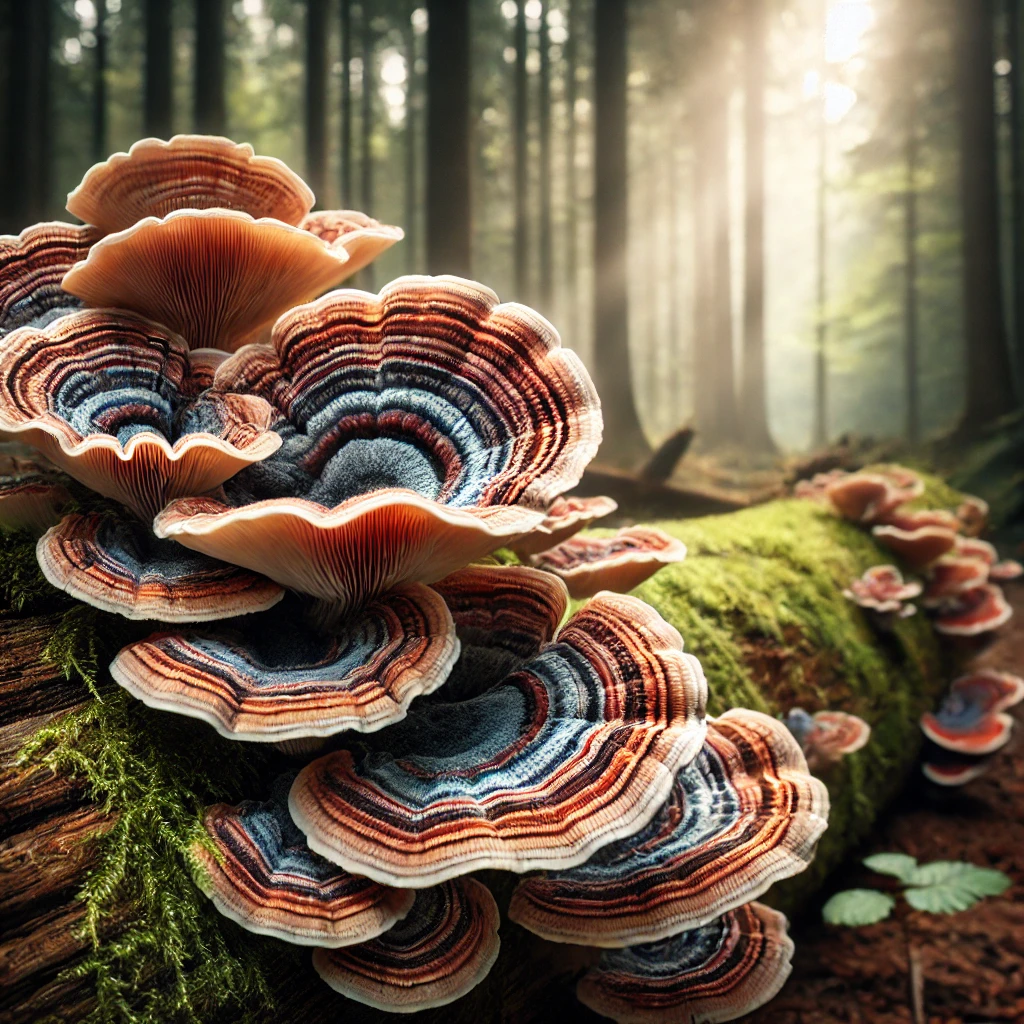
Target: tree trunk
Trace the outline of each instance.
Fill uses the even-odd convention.
[[[418,266],[417,251],[418,244],[417,161],[417,124],[415,106],[417,79],[415,70],[416,58],[416,38],[411,18],[416,3],[411,3],[406,8],[403,35],[406,65],[406,83],[404,153],[405,160],[404,177],[404,194],[405,268],[407,273],[415,272]]]
[[[712,219],[709,199],[712,188],[712,175],[709,163],[709,122],[711,110],[708,100],[708,72],[706,54],[695,71],[691,108],[693,160],[693,231],[694,303],[693,343],[694,421],[697,435],[714,443],[718,434],[718,408],[715,400],[716,390],[714,380],[717,369],[714,350],[715,335],[713,313],[714,278],[712,252]]]
[[[528,80],[527,75],[528,37],[524,2],[519,2],[517,9],[514,38],[515,47],[514,82],[514,276],[515,300],[523,302],[529,301],[528,162]]]
[[[96,14],[96,22],[95,31],[96,41],[93,58],[92,116],[92,158],[94,163],[103,161],[108,156],[107,103],[106,84],[107,54],[106,7],[105,2],[97,2],[95,6]]]
[[[1017,379],[1018,389],[1024,388],[1024,78],[1019,63],[1024,57],[1021,34],[1020,0],[1008,0],[1007,35],[1011,66],[1010,77],[1011,101],[1010,138],[1011,198],[1012,214],[1013,294],[1013,316]]]
[[[355,206],[353,191],[351,72],[352,47],[351,8],[350,0],[339,0],[340,6],[341,57],[341,85],[340,102],[341,112],[340,167],[340,196],[339,207],[344,208],[351,208]]]
[[[306,60],[305,83],[306,116],[305,129],[305,161],[306,179],[317,199],[318,205],[322,207],[326,180],[326,82],[327,36],[326,26],[327,0],[306,0]]]
[[[595,135],[594,242],[595,283],[593,371],[604,412],[603,461],[627,466],[640,464],[651,452],[640,424],[634,398],[628,338],[628,292],[627,269],[628,238],[627,101],[627,0],[594,0],[595,79],[594,103]]]
[[[537,294],[537,301],[540,311],[548,316],[552,316],[553,290],[552,213],[551,95],[550,45],[547,20],[551,5],[545,2],[542,6],[541,23],[538,35],[538,44],[540,53],[538,130],[539,144],[539,249],[538,256],[539,286]]]
[[[964,304],[966,339],[966,403],[960,429],[969,434],[1016,408],[1003,312],[999,252],[999,227],[993,65],[994,0],[957,0],[957,59],[960,96],[961,164],[961,193],[963,226]]]
[[[224,135],[226,131],[225,82],[225,33],[223,0],[196,0],[195,13],[196,40],[195,44],[194,121],[197,132],[205,134]]]
[[[747,0],[744,21],[744,58],[745,217],[742,396],[741,407],[743,440],[748,450],[755,452],[773,452],[775,448],[768,424],[765,367],[765,112],[765,77],[766,43],[765,0]]]
[[[905,64],[907,80],[905,84],[905,164],[904,215],[904,320],[905,346],[906,438],[912,445],[920,442],[921,430],[919,393],[917,283],[917,174],[918,156],[916,86],[915,34],[911,31],[908,36]]]
[[[429,274],[451,273],[469,276],[471,265],[470,130],[470,0],[428,0],[426,166],[426,261]]]
[[[361,96],[361,130],[360,177],[361,209],[372,217],[374,209],[374,166],[372,145],[374,122],[374,102],[376,90],[375,44],[371,12],[368,4],[364,3],[362,7],[361,24],[361,47],[362,69]],[[363,268],[359,275],[359,285],[367,290],[374,290],[374,269],[372,263]]]
[[[145,29],[145,69],[143,122],[145,135],[167,139],[172,135],[172,0],[146,0],[144,9]]]
[[[579,310],[578,267],[578,196],[576,172],[577,136],[575,108],[577,95],[576,74],[578,57],[577,36],[580,30],[579,21],[579,0],[567,0],[566,16],[567,36],[563,51],[565,63],[564,93],[566,112],[565,198],[566,210],[565,233],[565,279],[566,313],[564,325],[570,343],[579,344],[577,327]]]
[[[827,301],[827,241],[828,141],[827,126],[824,115],[824,75],[822,74],[820,86],[822,93],[817,100],[818,161],[817,178],[816,275],[816,321],[815,336],[813,444],[817,447],[825,446],[828,439],[828,329],[826,305]]]

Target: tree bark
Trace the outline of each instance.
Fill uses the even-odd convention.
[[[527,72],[528,38],[525,8],[525,2],[520,2],[517,7],[514,37],[515,54],[514,75],[514,276],[515,300],[525,302],[529,301],[529,235],[528,212],[528,83]]]
[[[306,180],[316,197],[318,205],[322,206],[326,181],[326,117],[327,7],[327,0],[307,0],[306,4],[305,141]]]
[[[145,29],[145,66],[143,122],[145,135],[167,139],[172,135],[172,81],[173,71],[172,48],[172,0],[146,0],[144,9]]]
[[[826,305],[827,301],[828,269],[827,203],[828,193],[828,136],[824,105],[824,80],[825,64],[823,51],[820,64],[819,95],[816,100],[818,147],[816,247],[815,261],[816,269],[816,323],[815,332],[813,444],[817,447],[825,446],[828,439],[828,329]],[[821,10],[822,38],[824,35],[828,8],[823,2]]]
[[[567,36],[563,51],[565,63],[564,70],[564,92],[566,113],[565,194],[565,299],[567,308],[564,324],[570,342],[576,343],[579,308],[578,269],[578,194],[576,172],[577,146],[577,132],[575,111],[577,94],[576,75],[578,57],[577,38],[579,31],[579,0],[567,0],[566,15]]]
[[[602,453],[604,461],[627,466],[640,464],[651,452],[639,420],[634,397],[628,338],[628,292],[627,269],[628,235],[627,105],[627,0],[594,0],[595,87],[594,97],[595,137],[594,238],[595,284],[593,369],[604,412],[604,443]]]
[[[428,0],[426,167],[426,260],[429,274],[451,273],[469,276],[471,268],[470,126],[470,0]]]
[[[999,226],[993,64],[994,0],[956,0],[957,71],[960,93],[961,195],[963,222],[964,306],[966,337],[966,402],[960,430],[969,435],[1014,409],[1016,404],[1003,314],[999,251]]]
[[[920,442],[921,430],[919,394],[917,280],[917,176],[918,154],[916,89],[917,81],[916,40],[915,25],[907,11],[908,31],[904,63],[905,71],[905,125],[904,252],[904,362],[906,409],[906,438],[912,445]]]
[[[195,11],[195,32],[194,122],[198,133],[224,135],[226,131],[225,78],[225,33],[223,0],[196,0]]]
[[[108,155],[107,103],[106,82],[107,58],[106,3],[98,1],[95,5],[96,15],[95,31],[96,41],[93,58],[92,106],[92,157],[94,163],[103,161]]]
[[[551,80],[550,45],[547,19],[551,4],[545,2],[542,6],[541,23],[538,34],[538,44],[540,52],[538,114],[539,164],[538,189],[539,193],[538,258],[539,283],[537,301],[540,311],[548,316],[552,316],[553,292],[552,189],[551,118]]]
[[[360,179],[361,209],[372,217],[374,208],[374,164],[373,155],[374,103],[376,91],[375,43],[371,12],[367,3],[362,5],[361,26],[361,47],[362,69],[361,96],[361,128]],[[369,263],[359,274],[360,286],[370,291],[374,290],[374,267]]]
[[[340,8],[339,12],[341,39],[341,75],[340,106],[341,124],[340,155],[340,199],[339,204],[341,208],[351,208],[355,205],[353,189],[351,74],[352,48],[351,0],[339,0]]]
[[[406,84],[404,150],[405,163],[404,174],[404,195],[405,267],[407,273],[415,272],[418,265],[417,253],[418,243],[417,163],[417,124],[415,104],[417,96],[416,61],[416,37],[412,22],[412,14],[416,3],[410,3],[405,10],[405,24],[403,30],[403,37],[406,65]]]
[[[748,450],[754,452],[773,452],[775,448],[768,423],[765,364],[765,81],[766,41],[765,0],[747,0],[744,10],[744,90],[745,98],[744,113],[745,165],[743,351],[741,416],[743,441]]]
[[[1011,68],[1009,81],[1011,94],[1010,135],[1011,202],[1012,210],[1013,300],[1012,304],[1018,392],[1024,387],[1024,78],[1019,63],[1024,57],[1021,33],[1020,0],[1007,0],[1007,34]]]

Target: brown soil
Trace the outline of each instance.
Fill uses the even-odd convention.
[[[1004,896],[987,899],[965,913],[935,916],[909,910],[904,904],[895,918],[861,929],[834,928],[820,924],[820,903],[791,929],[797,948],[792,976],[778,998],[748,1019],[759,1024],[825,1024],[829,1022],[892,1024],[914,1020],[908,966],[908,943],[919,962],[923,981],[924,1012],[920,1024],[977,1024],[1008,1021],[1024,1024],[1024,704],[1012,712],[1019,723],[1013,741],[996,756],[987,775],[960,789],[940,792],[921,777],[877,829],[861,854],[898,850],[921,860],[962,860],[1003,870],[1014,882]],[[1024,670],[1024,584],[1016,583],[1006,588],[1017,615],[974,662],[1020,673]],[[833,880],[833,890],[857,887],[888,888],[886,880],[853,862]]]

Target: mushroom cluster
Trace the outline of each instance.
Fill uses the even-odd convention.
[[[146,139],[90,170],[67,204],[88,225],[43,224],[0,242],[0,435],[17,448],[0,491],[0,520],[40,531],[36,557],[48,581],[83,602],[148,624],[155,631],[118,652],[109,673],[130,694],[153,707],[198,719],[232,741],[274,745],[286,767],[264,799],[207,808],[193,858],[198,883],[219,911],[245,929],[314,948],[313,966],[329,986],[355,1000],[400,1013],[451,1002],[480,982],[498,957],[499,909],[473,871],[496,868],[523,875],[508,914],[544,937],[614,950],[580,984],[580,999],[622,1019],[669,1007],[699,1019],[729,1020],[771,997],[786,977],[791,949],[782,916],[752,902],[773,883],[806,868],[828,820],[828,792],[809,772],[801,747],[782,723],[739,708],[709,720],[705,675],[676,630],[640,600],[619,593],[686,552],[666,535],[636,527],[603,540],[573,535],[615,503],[566,497],[601,443],[599,398],[583,365],[539,314],[458,277],[402,277],[375,295],[336,286],[402,235],[355,211],[312,212],[313,194],[286,166],[219,137]],[[485,556],[508,546],[537,565],[501,565]],[[593,598],[568,618],[569,584],[574,594]]]

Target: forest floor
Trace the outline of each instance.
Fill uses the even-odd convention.
[[[793,973],[777,999],[747,1019],[758,1024],[893,1024],[913,1020],[908,950],[913,950],[923,977],[924,1014],[914,1024],[982,1024],[986,1022],[1024,1022],[1024,704],[1012,710],[1018,724],[1012,742],[996,756],[988,773],[961,789],[938,793],[923,777],[910,786],[844,871],[836,872],[831,888],[791,928],[796,947]],[[904,904],[893,918],[873,926],[856,929],[831,927],[821,924],[820,906],[832,891],[856,887],[887,888],[886,879],[860,866],[859,857],[882,852],[906,852],[924,863],[936,860],[960,860],[1003,870],[1014,882],[1002,897],[986,899],[968,911],[949,916],[910,911]],[[1019,673],[1024,672],[1024,580],[1006,587],[1016,615],[973,663]]]

